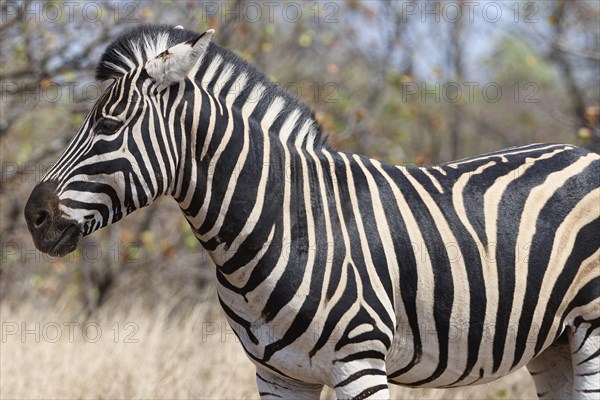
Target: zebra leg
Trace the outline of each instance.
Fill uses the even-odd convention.
[[[261,399],[319,399],[323,385],[308,384],[281,377],[263,369],[257,369],[256,376],[258,389]]]
[[[571,361],[570,348],[565,335],[562,335],[558,340],[546,349],[534,359],[527,364],[527,368],[533,378],[536,388],[537,394],[540,399],[563,399],[571,397],[572,387],[572,380],[573,374]]]
[[[587,323],[581,323],[574,331],[570,338],[572,363],[574,372],[574,379],[573,398],[584,399],[600,399],[600,327],[592,327]]]
[[[335,374],[338,380],[334,387],[337,399],[352,399],[356,400],[363,399],[389,399],[390,396],[387,381],[387,377],[385,363],[383,360],[371,359],[365,360],[356,360],[339,365]]]

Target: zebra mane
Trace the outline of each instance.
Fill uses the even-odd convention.
[[[104,52],[96,71],[96,79],[101,81],[120,78],[133,69],[145,65],[145,62],[171,47],[172,46],[198,37],[198,33],[176,27],[165,25],[141,25],[126,31],[113,41]]]
[[[117,79],[125,75],[130,71],[144,65],[150,59],[166,50],[171,46],[197,38],[199,34],[193,31],[167,25],[141,25],[125,32],[112,42],[105,51],[96,70],[96,79],[100,81],[111,79]],[[261,86],[266,89],[263,95],[273,99],[278,98],[285,100],[285,110],[281,113],[299,112],[299,121],[308,122],[310,133],[306,138],[311,138],[313,146],[319,148],[327,145],[327,137],[322,132],[322,127],[317,121],[313,112],[306,104],[286,90],[269,80],[264,74],[231,51],[211,43],[204,58],[209,60],[219,56],[236,70],[236,75],[243,72],[248,78],[248,84]],[[290,137],[293,141],[296,137]]]

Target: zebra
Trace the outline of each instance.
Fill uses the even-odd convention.
[[[600,386],[600,155],[566,144],[531,144],[428,167],[397,166],[331,148],[310,107],[274,84],[243,59],[211,42],[214,29],[200,34],[179,27],[143,24],[122,34],[103,52],[95,77],[109,84],[60,158],[34,188],[23,211],[36,248],[57,257],[75,250],[81,237],[117,221],[165,194],[175,198],[195,235],[215,263],[218,299],[247,356],[256,366],[256,383],[261,398],[317,398],[324,385],[334,388],[337,398],[389,398],[388,383],[419,387],[445,388],[488,383],[525,365],[531,373],[539,398],[599,398]]]

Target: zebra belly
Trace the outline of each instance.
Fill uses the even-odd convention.
[[[464,386],[491,382],[516,370],[527,364],[532,357],[525,356],[513,367],[512,362],[503,362],[497,370],[493,372],[493,339],[491,334],[484,336],[478,349],[478,356],[476,362],[468,367],[467,355],[469,354],[468,327],[457,323],[450,323],[449,341],[444,351],[445,357],[441,357],[438,335],[433,318],[422,322],[420,332],[422,346],[420,352],[415,350],[415,344],[413,334],[408,325],[399,323],[391,346],[387,354],[386,365],[390,382],[408,386],[432,388]],[[514,336],[509,333],[503,353],[512,361],[516,342]],[[524,354],[533,354],[533,344],[531,348],[526,350]],[[417,359],[413,358],[416,353],[420,353]],[[536,331],[532,330],[530,335],[534,336]]]

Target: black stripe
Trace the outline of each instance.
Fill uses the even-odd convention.
[[[359,360],[373,359],[384,360],[386,355],[378,351],[372,350],[367,350],[365,351],[360,351],[349,355],[343,358],[334,360],[333,363],[341,362],[344,363]]]
[[[344,380],[338,383],[333,387],[335,388],[345,386],[351,383],[364,376],[369,375],[384,375],[385,377],[386,372],[379,369],[370,368],[372,369],[366,369],[358,371],[354,373],[349,376]]]
[[[413,339],[413,354],[411,360],[402,368],[396,371],[388,371],[390,379],[400,376],[411,369],[415,364],[421,360],[422,354],[422,346],[420,329],[418,321],[416,299],[418,284],[418,280],[417,263],[405,222],[397,206],[390,204],[385,207],[386,216],[394,244],[394,250],[398,258],[399,270],[399,281],[400,293]],[[387,165],[381,165],[385,172],[395,181],[399,179],[400,172],[394,167]],[[380,191],[387,198],[394,199],[394,195],[387,183],[382,182],[380,186]]]
[[[402,190],[416,220],[418,221],[422,236],[427,239],[425,245],[433,267],[434,293],[434,310],[433,315],[439,348],[438,363],[433,373],[427,377],[411,383],[409,385],[419,386],[434,380],[442,374],[447,367],[450,320],[454,298],[454,288],[450,262],[445,248],[440,249],[438,245],[444,243],[435,221],[431,215],[427,206],[409,180],[402,174],[397,174],[397,181]]]
[[[588,362],[600,356],[600,348],[593,353],[589,356],[583,360],[577,363],[578,366]]]
[[[267,323],[271,321],[282,308],[291,301],[300,286],[306,266],[308,257],[308,238],[306,228],[307,224],[305,204],[302,200],[303,186],[303,182],[301,178],[303,171],[299,159],[292,159],[290,162],[292,180],[291,185],[291,197],[290,210],[283,210],[284,213],[292,212],[290,224],[292,225],[290,243],[283,243],[283,248],[286,265],[283,273],[276,283],[261,314]],[[266,346],[265,355],[272,355],[271,351],[277,347],[273,343],[273,347]],[[293,178],[298,176],[298,180]]]
[[[550,259],[557,230],[587,192],[581,189],[582,185],[581,178],[584,174],[579,174],[568,179],[563,186],[557,189],[541,210],[536,223],[536,231],[533,237],[527,262],[528,270],[523,304],[528,306],[523,308],[519,319],[513,363],[511,369],[518,365],[524,355],[531,332],[538,327],[532,326],[534,313],[539,300],[541,288]],[[576,265],[572,265],[574,269],[578,269]],[[576,246],[573,251],[578,251]]]
[[[321,334],[313,347],[308,353],[311,358],[323,347],[334,333],[339,329],[339,322],[348,309],[355,303],[358,298],[357,283],[353,265],[348,264],[344,267],[336,268],[343,272],[345,269],[347,282],[343,292],[338,302],[330,310],[325,320]]]
[[[379,385],[373,386],[364,390],[352,399],[356,400],[359,400],[367,398],[380,391],[389,389],[387,388],[389,387],[385,384],[381,385]]]
[[[268,360],[277,351],[282,349],[292,343],[308,330],[316,314],[318,308],[321,302],[321,294],[323,283],[323,270],[317,267],[326,263],[327,256],[326,251],[327,251],[326,242],[323,244],[323,237],[318,235],[319,232],[325,231],[325,226],[321,193],[315,192],[319,185],[315,182],[316,174],[313,163],[307,162],[307,170],[302,173],[309,176],[309,185],[312,189],[311,192],[311,201],[308,206],[312,209],[315,228],[316,249],[307,248],[307,252],[315,252],[315,258],[312,267],[308,293],[305,297],[301,306],[283,337],[279,340],[266,346],[264,353],[264,361]],[[302,203],[306,201],[301,192],[294,195]],[[302,226],[303,219],[298,214],[297,226]],[[299,267],[304,264],[294,262],[292,265]],[[304,275],[307,271],[302,271]],[[307,153],[304,157],[308,158]]]
[[[571,253],[567,261],[560,274],[556,280],[548,301],[544,315],[539,330],[535,347],[535,355],[540,352],[556,317],[556,314],[568,291],[577,273],[579,267],[583,261],[591,256],[598,248],[600,232],[600,218],[582,228],[578,233],[574,245],[575,252]],[[564,319],[573,308],[587,304],[597,299],[600,295],[600,276],[597,276],[579,289],[579,290],[561,317],[560,326],[562,326]]]
[[[466,362],[465,368],[457,380],[447,386],[454,385],[462,381],[470,374],[478,360],[480,346],[483,336],[483,324],[487,302],[483,272],[480,255],[477,244],[458,216],[453,201],[453,193],[447,191],[457,182],[447,179],[444,183],[447,192],[443,194],[438,192],[422,169],[409,169],[411,175],[421,183],[429,193],[443,214],[457,243],[445,243],[446,248],[440,251],[451,252],[450,248],[457,246],[459,251],[458,260],[449,260],[452,269],[455,262],[463,262],[465,266],[469,288],[469,317]],[[466,210],[472,199],[468,193],[463,193],[463,202]],[[474,169],[490,160],[474,162],[468,165]],[[455,175],[454,179],[464,176],[465,172],[461,170],[461,174]],[[472,182],[468,181],[466,189]]]
[[[498,207],[496,262],[498,277],[499,296],[502,301],[502,306],[498,307],[493,345],[493,366],[492,373],[496,373],[503,359],[506,341],[510,327],[508,326],[511,312],[514,306],[515,277],[517,264],[515,266],[516,252],[525,244],[517,243],[518,230],[526,202],[532,189],[543,183],[549,173],[563,169],[569,165],[572,159],[569,152],[561,152],[548,159],[538,160],[509,184],[503,194]],[[515,163],[515,171],[519,171],[525,159],[520,158]],[[546,269],[548,265],[540,266],[540,268]]]

